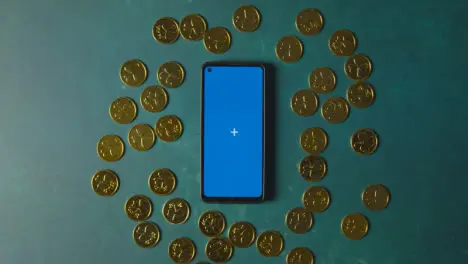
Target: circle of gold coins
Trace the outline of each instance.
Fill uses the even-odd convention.
[[[328,190],[323,187],[317,186],[312,186],[303,193],[302,200],[304,206],[307,211],[312,212],[322,212],[326,210],[329,206],[330,202],[330,195],[328,191]]]
[[[121,124],[128,124],[132,122],[136,117],[137,113],[137,107],[136,103],[130,98],[128,97],[122,97],[118,98],[112,102],[109,109],[109,113],[111,117],[116,123]]]
[[[101,196],[112,196],[117,192],[119,185],[119,179],[117,175],[114,171],[110,170],[100,170],[95,173],[92,178],[91,183],[92,188],[95,193]]]
[[[168,96],[164,88],[160,86],[156,85],[151,86],[147,87],[142,91],[140,98],[140,103],[143,107],[143,108],[149,112],[155,113],[156,112],[160,112],[165,109],[168,103]]]
[[[226,225],[226,221],[224,216],[221,212],[217,211],[205,211],[200,217],[198,221],[198,226],[200,230],[205,236],[212,237],[216,237],[220,235],[224,230]]]
[[[382,210],[386,208],[387,207],[390,200],[390,194],[388,190],[384,185],[378,184],[374,184],[366,187],[362,193],[362,200],[365,206],[370,210]]]
[[[179,28],[178,22],[174,19],[169,17],[165,17],[157,20],[153,26],[152,33],[155,40],[160,43],[165,44],[169,44],[175,42],[178,38],[180,33]]]
[[[224,53],[230,48],[231,42],[231,37],[229,32],[226,28],[222,27],[213,27],[206,32],[203,39],[205,48],[209,51],[215,54],[219,54]]]
[[[348,215],[344,217],[341,223],[341,229],[344,235],[348,238],[352,240],[359,240],[361,239],[367,234],[369,227],[368,221],[364,215],[358,213],[354,213]]]
[[[182,123],[178,117],[174,115],[168,115],[160,118],[157,122],[155,127],[156,133],[158,137],[159,138],[164,141],[169,142],[177,140],[181,136],[183,131],[183,127]]]
[[[241,248],[247,248],[251,246],[255,240],[256,236],[256,232],[254,227],[251,223],[243,221],[239,222],[237,222],[233,223],[229,229],[228,236],[229,240],[231,241],[234,246]]]
[[[207,25],[206,21],[201,15],[197,14],[191,14],[187,16],[186,16],[181,20],[179,28],[180,28],[180,33],[184,39],[194,41],[198,41],[203,39],[204,34],[205,34],[207,29]]]
[[[351,137],[350,142],[352,149],[358,154],[366,156],[372,154],[377,150],[379,142],[377,134],[372,129],[365,128],[361,129],[360,129],[354,133]]]
[[[321,113],[322,113],[323,118],[329,122],[329,123],[336,124],[344,122],[347,118],[349,114],[349,108],[348,104],[343,98],[339,97],[331,97],[326,100],[322,105]]]
[[[162,168],[156,170],[151,173],[149,177],[148,182],[149,187],[152,192],[158,195],[164,196],[168,195],[173,192],[176,187],[177,183],[176,177],[174,173],[170,170],[166,168]]]
[[[346,60],[346,61],[344,69],[346,74],[350,79],[355,80],[363,80],[369,77],[372,71],[372,64],[370,60],[366,55],[360,54],[355,54],[351,56]]]
[[[185,223],[188,219],[190,215],[190,207],[187,201],[181,198],[174,198],[165,202],[163,206],[162,213],[165,218],[169,223],[174,224],[181,224]]]
[[[286,264],[313,264],[314,262],[314,258],[313,254],[308,248],[302,247],[297,247],[295,248],[294,248],[287,254],[286,259]]]
[[[287,214],[285,220],[287,225],[289,229],[295,233],[300,234],[307,233],[305,232],[309,231],[312,226],[313,222],[313,218],[312,213],[305,209],[300,207],[298,207],[291,209]]]
[[[147,69],[145,65],[142,61],[133,59],[133,60],[126,61],[121,67],[120,70],[120,78],[122,82],[128,86],[132,87],[136,87],[141,85],[146,81],[147,77]]]
[[[331,52],[335,55],[340,56],[348,56],[352,55],[355,50],[357,46],[357,41],[354,35],[354,33],[348,30],[338,30],[333,34],[329,40],[329,48]]]
[[[168,254],[172,261],[179,264],[183,264],[191,262],[194,258],[196,253],[196,249],[195,245],[191,239],[184,237],[173,240],[169,245],[168,252]]]
[[[299,166],[299,170],[300,174],[306,181],[315,182],[319,181],[325,177],[327,172],[327,166],[326,162],[323,157],[317,156],[307,156],[300,162]]]
[[[248,6],[242,6],[237,9],[234,13],[232,20],[232,22],[234,26],[238,31],[243,32],[252,32],[256,30],[259,26],[261,21],[261,18],[260,13],[257,8],[251,5],[246,5]]]
[[[164,86],[168,88],[176,88],[180,86],[184,81],[185,75],[184,69],[180,63],[172,61],[163,63],[158,69],[157,72],[158,81]]]
[[[124,154],[125,148],[123,141],[119,136],[115,135],[104,135],[99,141],[97,145],[97,152],[101,159],[105,160],[103,161],[114,162],[120,160]]]
[[[324,151],[327,146],[328,142],[328,137],[324,130],[320,128],[315,127],[313,128],[309,128],[304,131],[301,135],[300,138],[300,143],[302,148],[307,152],[312,155],[315,155],[320,153]]]
[[[357,83],[350,85],[347,90],[347,100],[355,107],[360,109],[369,107],[373,102],[375,98],[375,94],[374,89],[369,83],[361,82],[357,82]]]
[[[125,210],[126,214],[131,220],[136,221],[142,221],[147,219],[151,216],[152,212],[152,204],[151,200],[147,197],[143,195],[134,195],[127,200],[125,204]]]
[[[310,116],[314,114],[317,110],[318,106],[318,98],[313,91],[309,90],[301,90],[297,92],[296,92],[291,99],[290,106],[293,111],[300,116]]]
[[[277,42],[276,49],[275,48],[277,58],[284,62],[288,63],[292,63],[297,61],[302,57],[303,53],[303,45],[302,43],[297,37],[293,36],[287,36],[282,38]]]
[[[275,231],[265,231],[260,234],[257,239],[256,246],[261,255],[265,256],[266,257],[272,257],[280,255],[283,250],[284,245],[284,241],[283,238],[279,232]]]
[[[296,27],[298,31],[304,35],[308,36],[317,34],[322,30],[323,26],[323,16],[318,10],[310,8],[308,8],[303,10],[297,15],[296,20]]]
[[[139,222],[135,227],[133,231],[133,238],[136,244],[141,247],[144,248],[148,248],[153,247],[159,242],[160,238],[160,231],[158,227],[155,223],[149,222]]]
[[[217,263],[220,262],[227,262],[232,256],[233,252],[233,248],[231,244],[228,239],[220,237],[214,237],[216,238],[211,238],[207,243],[205,248],[205,252],[208,258],[212,261]]]
[[[309,77],[309,85],[311,89],[318,93],[322,94],[326,94],[331,92],[335,89],[336,85],[336,78],[335,74],[330,68],[322,67],[323,68],[318,68],[312,71]]]
[[[156,138],[155,133],[153,129],[150,125],[144,124],[137,124],[131,128],[128,134],[128,141],[131,147],[136,150],[139,151],[146,151],[152,148],[155,142]]]

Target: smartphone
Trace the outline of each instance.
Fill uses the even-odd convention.
[[[201,91],[202,95],[201,120],[201,196],[204,201],[211,202],[258,202],[264,200],[265,184],[265,97],[266,65],[259,63],[208,62],[202,66],[202,80]]]

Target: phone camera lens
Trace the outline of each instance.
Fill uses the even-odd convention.
[[[208,68],[208,72],[212,72],[212,69],[210,68]]]

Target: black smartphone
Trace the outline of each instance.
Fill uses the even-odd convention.
[[[201,116],[201,196],[204,201],[211,202],[232,202],[236,203],[249,202],[258,202],[263,201],[265,193],[265,90],[267,66],[261,63],[207,62],[202,67],[202,76],[201,95],[202,99]]]

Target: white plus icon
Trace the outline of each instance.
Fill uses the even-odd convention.
[[[232,133],[234,137],[235,135],[236,137],[237,133],[240,133],[234,128],[230,133]]]

